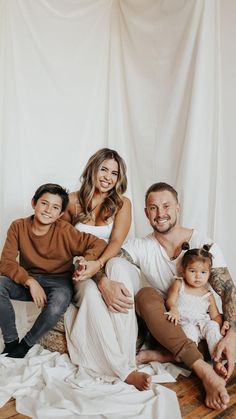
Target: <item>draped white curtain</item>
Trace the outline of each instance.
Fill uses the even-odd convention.
[[[78,179],[89,156],[104,145],[116,149],[127,162],[129,184],[128,193],[133,203],[133,233],[139,236],[147,233],[149,228],[143,213],[145,191],[150,184],[157,181],[167,181],[179,189],[182,206],[182,220],[185,225],[196,227],[219,241],[224,224],[223,214],[220,210],[222,196],[221,127],[219,14],[219,0],[0,0],[0,142],[1,146],[0,219],[0,240],[4,242],[6,230],[12,219],[29,215],[31,197],[38,186],[45,182],[58,182],[73,191],[79,184]],[[229,241],[233,239],[233,234],[229,231]]]

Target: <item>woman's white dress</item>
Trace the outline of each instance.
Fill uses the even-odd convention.
[[[76,284],[75,305],[70,305],[65,315],[65,325],[68,349],[71,360],[89,375],[95,377],[101,377],[107,381],[111,381],[118,377],[123,381],[128,376],[130,372],[136,369],[135,357],[136,353],[137,323],[134,308],[129,310],[128,313],[112,313],[108,309],[95,282],[91,279]],[[117,257],[111,259],[106,265],[106,273],[109,279],[123,283],[128,289],[133,297],[140,287],[140,270],[123,259]],[[101,226],[93,226],[79,223],[75,226],[81,231],[88,232],[108,241],[110,235],[112,230],[112,224]]]
[[[16,405],[17,411],[30,417],[41,419],[46,418],[66,418],[116,419],[120,418],[145,419],[165,419],[169,417],[176,419],[181,419],[177,398],[174,392],[156,384],[152,384],[151,390],[140,392],[132,386],[120,381],[118,377],[122,380],[135,368],[135,351],[137,328],[134,310],[129,310],[128,314],[111,314],[102,299],[95,283],[91,279],[79,284],[79,310],[71,304],[65,316],[65,321],[69,350],[72,361],[79,365],[79,369],[70,363],[68,357],[55,352],[46,351],[40,345],[35,345],[24,359],[14,359],[1,356],[1,377],[0,390],[1,396],[0,407],[12,397],[16,398]],[[124,282],[132,294],[134,294],[132,280],[136,291],[139,285],[139,271],[125,260],[120,258],[115,258],[108,262],[107,273],[112,279]],[[98,236],[105,231],[98,227],[92,232]]]

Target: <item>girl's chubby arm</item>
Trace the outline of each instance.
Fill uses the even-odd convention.
[[[168,311],[163,314],[167,315],[167,319],[177,325],[180,318],[178,309],[177,308],[176,304],[178,299],[179,291],[181,286],[181,282],[179,279],[175,279],[171,286],[169,288],[166,302],[166,306],[168,310]]]
[[[223,337],[224,335],[225,337],[226,332],[229,328],[229,322],[227,321],[223,321],[222,315],[220,313],[217,307],[215,299],[213,295],[210,295],[209,300],[209,312],[210,318],[218,323],[220,327],[220,331]]]

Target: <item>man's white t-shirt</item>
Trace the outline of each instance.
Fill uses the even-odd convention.
[[[169,287],[173,281],[173,277],[177,274],[176,270],[176,266],[179,260],[184,255],[184,250],[175,260],[171,260],[163,248],[155,237],[153,232],[144,238],[137,238],[128,240],[122,247],[129,253],[136,265],[138,265],[141,271],[149,284],[160,292],[165,297]],[[196,248],[200,248],[205,244],[213,244],[210,251],[213,256],[213,268],[220,267],[227,267],[222,253],[219,247],[210,239],[202,236],[194,229],[189,243],[190,249]]]

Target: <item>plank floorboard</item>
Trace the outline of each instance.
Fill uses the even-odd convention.
[[[187,419],[236,419],[236,367],[234,373],[227,386],[227,389],[231,397],[230,402],[226,410],[222,411],[217,411],[207,408],[204,403],[204,393],[199,379],[193,374],[187,378],[180,376],[176,383],[171,383],[165,384],[166,387],[176,392],[179,401],[182,417],[182,418]],[[0,419],[29,419],[29,417],[16,412],[15,407],[15,401],[12,399],[0,409]],[[167,417],[166,419],[172,419]]]

